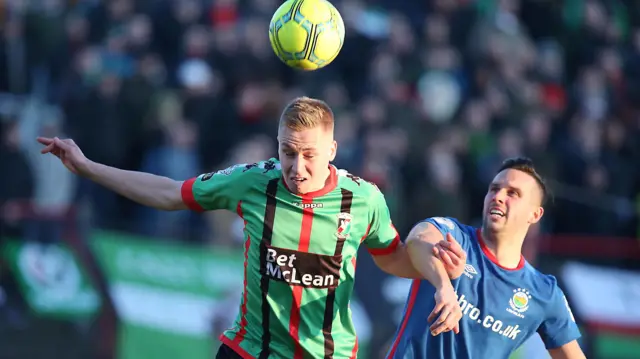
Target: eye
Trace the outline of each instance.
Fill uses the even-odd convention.
[[[312,155],[305,155],[304,157],[308,159],[312,159],[316,156]]]
[[[286,152],[284,153],[286,157],[294,157],[295,155],[295,153],[291,152]]]
[[[514,197],[518,197],[519,195],[519,193],[517,191],[513,190],[509,190],[508,193],[509,196]]]

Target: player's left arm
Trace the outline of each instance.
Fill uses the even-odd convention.
[[[562,290],[554,282],[554,290],[551,299],[550,306],[547,311],[547,316],[537,331],[553,359],[586,359],[577,340],[581,335],[570,307]]]
[[[570,342],[561,346],[561,347],[553,349],[549,349],[549,353],[552,359],[587,359],[576,339]]]

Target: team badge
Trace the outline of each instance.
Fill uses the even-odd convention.
[[[340,239],[347,239],[349,236],[350,231],[352,222],[352,218],[351,214],[347,213],[341,213],[339,214],[338,215],[338,228],[336,234],[336,236]]]
[[[519,289],[513,290],[513,294],[514,293],[509,301],[509,305],[511,310],[508,310],[509,312],[518,316],[522,318],[522,314],[528,310],[531,297],[528,290],[521,288],[517,288]]]

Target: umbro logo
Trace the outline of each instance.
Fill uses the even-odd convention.
[[[473,279],[475,275],[479,274],[478,273],[476,269],[471,265],[469,264],[465,264],[464,275],[471,279]]]

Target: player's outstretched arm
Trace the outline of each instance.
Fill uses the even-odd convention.
[[[561,346],[561,347],[549,350],[549,354],[551,355],[552,359],[586,359],[585,355],[582,351],[576,339],[570,342]]]
[[[87,178],[117,193],[143,205],[162,210],[173,210],[188,209],[182,200],[181,191],[182,182],[168,178],[147,173],[123,170],[103,165],[87,159],[72,139],[66,139],[38,137],[37,141],[45,146],[41,151],[42,155],[50,153],[58,157],[67,168],[74,173]]]

